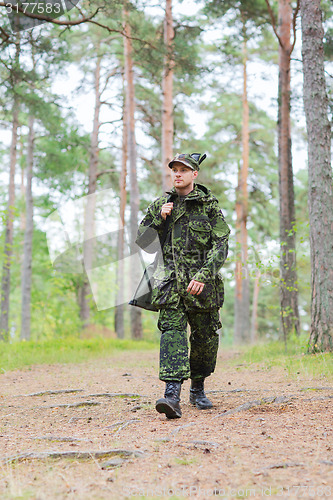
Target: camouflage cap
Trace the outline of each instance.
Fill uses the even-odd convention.
[[[174,163],[181,163],[190,168],[194,170],[200,171],[200,165],[205,158],[206,158],[206,154],[202,155],[200,153],[184,154],[180,154],[178,153],[172,160],[168,165],[170,169],[171,168],[172,168]]]

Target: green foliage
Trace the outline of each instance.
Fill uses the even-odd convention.
[[[71,76],[72,72],[82,72],[82,82],[77,92],[91,92],[96,56],[103,56],[102,77],[109,98],[108,107],[115,112],[116,118],[110,129],[101,128],[103,138],[99,155],[99,169],[115,171],[98,178],[97,189],[112,187],[117,194],[121,156],[121,121],[123,97],[122,74],[124,62],[122,1],[85,2],[82,6],[84,12],[100,9],[95,19],[115,30],[111,33],[89,23],[67,29],[46,24],[34,30],[21,33],[21,59],[19,65],[15,58],[15,34],[10,33],[6,16],[1,17],[4,32],[9,32],[9,38],[2,37],[0,75],[3,84],[0,91],[0,121],[8,129],[12,118],[13,95],[18,95],[20,103],[20,139],[18,163],[23,170],[26,164],[27,125],[29,113],[35,116],[36,130],[33,188],[34,192],[35,224],[33,251],[32,325],[33,339],[76,336],[81,327],[77,294],[83,276],[55,272],[50,263],[44,231],[44,219],[65,200],[82,197],[86,191],[89,160],[90,134],[82,132],[68,101],[52,94],[52,82],[59,74]],[[210,187],[217,197],[229,223],[233,224],[235,200],[235,182],[241,161],[241,136],[242,108],[241,95],[234,92],[233,82],[241,75],[242,41],[246,40],[249,60],[275,64],[277,60],[277,40],[272,30],[265,0],[213,0],[204,3],[204,8],[196,17],[175,15],[174,62],[174,151],[207,151],[208,157],[203,166],[198,181]],[[259,338],[277,338],[279,326],[278,289],[279,276],[277,162],[275,151],[276,125],[259,106],[250,101],[249,216],[248,220],[250,283],[252,294],[255,272],[261,271],[258,318]],[[137,1],[128,4],[133,40],[133,53],[136,93],[136,116],[140,194],[140,209],[144,212],[149,202],[161,194],[161,129],[162,75],[165,52],[163,37],[163,5],[160,6],[160,16],[155,18],[149,12],[149,2]],[[300,313],[307,324],[310,314],[310,275],[306,172],[300,171],[295,177],[297,254]],[[10,314],[12,338],[16,338],[19,332],[21,299],[20,293],[23,232],[18,227],[18,220],[25,207],[23,196],[17,199],[15,210],[15,233]],[[236,249],[232,232],[229,257],[224,270],[226,295],[222,318],[225,345],[231,342],[233,330],[234,274],[234,257]],[[321,4],[324,14],[326,60],[332,59],[332,0],[322,0]],[[144,337],[150,340],[157,340],[156,315],[143,312]],[[93,305],[91,309],[93,323],[113,328],[113,309],[98,312]],[[198,119],[205,122],[208,131],[198,140],[192,121],[192,109],[198,112]],[[3,180],[7,174],[8,156],[8,140],[0,144]],[[0,216],[6,213],[7,188],[5,179],[0,189]],[[207,42],[211,28],[218,34],[218,40]],[[270,0],[276,20],[278,1]],[[233,81],[225,84],[225,76],[230,74]],[[126,316],[126,327],[128,332],[130,322]],[[106,81],[109,71],[116,72]],[[0,240],[3,248],[3,231]]]
[[[267,30],[270,29],[271,20],[265,0],[211,0],[205,4],[203,11],[211,20],[218,19],[220,23],[222,18],[226,25],[226,31],[231,33],[223,36],[221,48],[230,64],[235,56],[239,63],[241,49],[239,42],[241,40],[256,42],[262,40],[262,37],[271,42],[271,38],[267,36]],[[273,2],[272,9],[276,14],[277,2]],[[236,31],[240,36],[234,36]]]
[[[174,45],[175,71],[175,79],[176,91],[189,95],[198,90],[195,84],[199,82],[198,78],[202,75],[203,68],[202,61],[199,56],[199,38],[202,33],[202,28],[193,22],[193,18],[185,17],[176,21],[174,29],[175,30]]]
[[[325,59],[331,61],[333,60],[333,27],[329,27],[325,33],[324,42],[324,47]]]
[[[310,324],[310,317],[311,313],[310,309],[311,297],[310,249],[309,232],[308,199],[308,173],[305,169],[297,172],[294,179],[295,193],[295,201],[296,223],[294,228],[296,233],[296,248],[297,268],[298,280],[297,285],[299,292],[299,305],[301,317],[301,321],[306,324]]]
[[[83,185],[85,178],[82,174],[86,172],[88,164],[89,154],[88,150],[89,146],[89,139],[87,135],[85,136],[80,135],[76,127],[67,124],[63,117],[57,128],[56,124],[52,124],[51,130],[46,132],[46,135],[36,138],[36,152],[35,156],[36,160],[36,166],[35,171],[41,181],[50,189],[55,189],[60,192],[64,193],[72,190],[73,184],[73,175],[76,179],[77,183],[79,182]]]
[[[260,234],[260,239],[276,237],[278,230],[276,217],[277,191],[277,160],[274,152],[275,130],[275,122],[269,118],[265,112],[257,108],[254,104],[250,102],[250,148],[249,171],[249,211],[251,219],[255,224],[252,234],[253,239],[256,239],[253,233]],[[242,156],[241,139],[242,99],[240,95],[221,91],[221,95],[208,103],[202,105],[202,109],[209,114],[209,126],[204,138],[205,147],[211,152],[205,163],[207,167],[203,173],[207,170],[213,174],[206,182],[212,186],[215,184],[214,174],[220,176],[224,182],[224,191],[233,189],[227,181],[231,174],[237,175]]]
[[[229,12],[233,15],[237,15],[238,11],[244,16],[245,22],[250,20],[254,23],[258,25],[269,21],[269,17],[265,0],[211,0],[205,4],[204,12],[208,15],[210,14],[217,17],[221,17],[225,15]],[[276,2],[272,6],[276,9]]]
[[[257,46],[254,52],[252,48],[250,52],[255,54],[259,59],[268,63],[269,64],[273,64],[278,65],[278,42],[276,36],[272,30],[266,29],[262,31],[261,36],[257,41]]]

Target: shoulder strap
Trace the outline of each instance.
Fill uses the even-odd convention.
[[[161,247],[162,249],[166,240],[168,230],[170,225],[171,217],[167,215],[165,225],[162,236],[160,242]]]
[[[161,246],[161,248],[163,248],[168,232],[170,225],[171,219],[170,215],[167,215],[167,217],[165,221],[165,225],[164,227],[162,236],[160,240]],[[172,196],[170,193],[167,199],[167,203],[171,200]]]
[[[170,225],[171,219],[171,217],[169,216],[167,216],[162,236],[160,242],[161,247],[162,249],[166,240],[168,230]],[[167,202],[169,202],[172,197],[172,195],[170,194],[167,199]]]

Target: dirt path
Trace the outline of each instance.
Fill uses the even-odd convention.
[[[268,371],[258,367],[232,367],[229,362],[231,354],[220,353],[216,373],[207,380],[206,386],[214,406],[212,410],[200,411],[188,403],[189,380],[182,385],[182,419],[170,420],[155,412],[154,401],[163,394],[164,386],[158,379],[158,352],[143,352],[117,353],[110,358],[77,365],[37,366],[24,371],[8,372],[0,376],[1,395],[0,400],[0,496],[4,499],[65,499],[188,498],[333,498],[333,492],[333,386],[325,380],[288,380],[284,371],[275,368]],[[50,391],[72,390],[77,392],[46,393]],[[101,451],[110,452],[103,456],[94,453]]]

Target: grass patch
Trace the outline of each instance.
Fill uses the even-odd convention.
[[[156,349],[158,344],[154,342],[97,337],[89,339],[67,338],[43,341],[37,341],[15,342],[11,344],[4,343],[0,343],[0,372],[18,369],[37,364],[80,363],[90,359],[106,357],[116,351],[131,350],[141,350]]]
[[[308,336],[301,336],[298,338],[293,338],[288,342],[287,353],[283,342],[277,341],[266,343],[260,343],[251,347],[247,346],[240,346],[240,356],[233,361],[233,365],[238,365],[239,370],[248,368],[252,365],[256,365],[264,370],[269,370],[273,367],[278,366],[283,368],[291,378],[325,378],[329,380],[333,380],[333,353],[325,353],[307,354],[307,348]]]
[[[185,465],[185,466],[197,463],[197,461],[196,457],[189,458],[185,457],[181,458],[175,457],[174,460],[175,464],[180,465]]]

